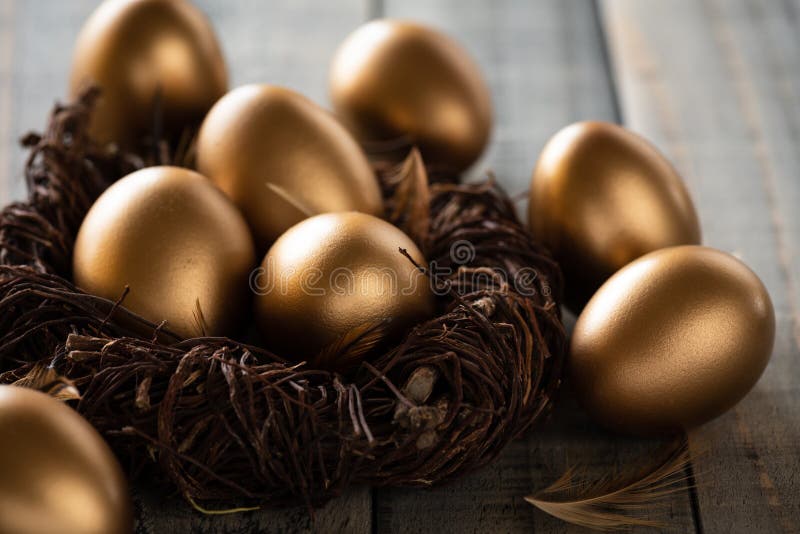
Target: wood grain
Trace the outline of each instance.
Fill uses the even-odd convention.
[[[182,498],[166,494],[158,488],[149,485],[137,487],[134,492],[134,505],[137,518],[135,534],[199,534],[252,533],[301,534],[313,532],[337,532],[359,534],[372,532],[372,516],[369,489],[356,489],[331,502],[311,516],[306,508],[300,507],[284,510],[247,512],[223,515],[204,515],[194,510]]]
[[[655,142],[669,155],[687,180],[700,214],[706,244],[737,254],[763,279],[773,299],[777,316],[777,339],[771,363],[755,389],[731,412],[691,434],[692,448],[709,450],[696,463],[700,517],[705,532],[798,532],[800,518],[800,425],[797,417],[800,406],[800,353],[799,278],[800,212],[797,208],[800,197],[800,79],[798,2],[684,0],[667,3],[647,0],[607,0],[604,5],[625,122]]]
[[[14,0],[0,0],[0,205],[5,205],[8,201],[9,197],[7,189],[10,181],[11,167],[11,147],[13,143],[11,137],[11,123],[10,119],[11,111],[14,47]]]

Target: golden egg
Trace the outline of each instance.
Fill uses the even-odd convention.
[[[589,301],[575,325],[569,358],[570,374],[577,395],[599,422],[610,428],[641,435],[670,433],[701,424],[727,411],[752,388],[767,365],[773,346],[775,326],[774,310],[767,291],[757,276],[738,259],[717,250],[699,246],[680,246],[659,250],[639,258],[613,275]]]
[[[190,170],[176,167],[151,167],[133,173],[116,182],[101,195],[85,217],[75,242],[73,268],[75,284],[87,292],[113,300],[121,296],[126,286],[131,287],[123,306],[155,323],[166,320],[168,329],[184,337],[228,335],[234,332],[248,308],[248,278],[256,263],[252,239],[244,219],[232,203],[206,178]]]
[[[481,155],[488,141],[492,119],[492,110],[489,90],[477,65],[458,43],[438,31],[412,22],[384,19],[364,24],[349,36],[335,54],[330,73],[330,93],[336,111],[361,140],[367,142],[394,141],[405,139],[419,147],[426,162],[432,166],[455,172],[466,169]]]
[[[255,306],[257,323],[268,347],[284,357],[297,360],[308,360],[323,367],[339,367],[344,363],[317,358],[320,352],[350,334],[383,322],[381,338],[392,339],[404,333],[413,325],[431,316],[434,304],[433,294],[428,280],[398,249],[403,248],[420,265],[426,265],[421,252],[410,238],[395,226],[373,216],[356,212],[321,214],[305,220],[289,230],[276,241],[265,257],[258,275],[253,278],[253,287],[257,294]]]
[[[81,534],[118,534],[131,532],[133,525],[132,510],[126,480],[114,455],[96,430],[76,412],[61,402],[35,390],[12,386],[0,386],[0,504],[0,532],[22,534],[60,533]]]
[[[329,212],[358,211],[375,215],[383,214],[383,205],[379,184],[364,153],[346,130],[331,114],[300,94],[285,88],[269,85],[247,85],[231,91],[212,108],[202,125],[197,144],[197,163],[199,171],[213,180],[242,210],[254,233],[258,251],[262,254],[276,238],[293,225],[310,216]]]
[[[156,114],[156,95],[160,92],[160,108],[163,113],[163,125],[168,133],[181,131],[187,126],[198,124],[206,112],[227,89],[227,74],[224,59],[210,23],[200,11],[187,0],[106,0],[94,12],[81,30],[74,52],[70,81],[70,91],[73,98],[90,84],[99,85],[103,92],[93,115],[90,133],[100,142],[115,141],[125,143],[138,140],[138,136],[152,129]]]
[[[644,139],[620,126],[603,122],[580,122],[566,127],[553,136],[544,148],[533,174],[530,193],[529,222],[535,238],[549,248],[560,264],[565,275],[567,304],[576,312],[609,276],[631,261],[651,251],[670,246],[700,243],[701,234],[697,215],[685,185],[675,170],[657,149]]]

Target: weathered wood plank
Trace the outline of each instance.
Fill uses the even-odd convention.
[[[385,15],[413,19],[441,28],[464,44],[482,66],[491,86],[496,114],[492,147],[472,171],[475,175],[490,167],[511,194],[527,191],[531,172],[542,147],[551,134],[572,121],[587,119],[617,120],[616,105],[606,67],[602,37],[592,2],[584,0],[515,1],[493,2],[450,0],[436,2],[401,0],[386,0]],[[382,489],[374,495],[379,533],[444,532],[585,532],[535,511],[522,497],[557,477],[566,466],[578,461],[586,464],[589,474],[599,477],[640,458],[661,444],[612,436],[591,424],[565,393],[548,427],[508,446],[495,463],[460,481],[434,490]],[[671,532],[694,532],[688,493],[678,494],[668,503]],[[527,208],[525,201],[520,203],[521,211]]]
[[[217,30],[230,69],[232,87],[248,83],[272,83],[286,86],[299,91],[322,105],[328,106],[327,89],[328,66],[336,48],[351,31],[367,19],[372,9],[371,0],[339,0],[332,2],[321,0],[295,0],[288,2],[277,0],[227,0],[223,2],[216,0],[192,0],[208,14]]]
[[[134,502],[137,518],[135,534],[224,534],[255,533],[296,534],[318,532],[322,533],[337,532],[359,534],[372,532],[371,498],[368,489],[352,491],[333,501],[320,510],[316,510],[313,519],[306,508],[300,507],[284,510],[247,512],[225,515],[205,515],[193,510],[181,497],[164,495],[160,489],[148,486],[134,491]]]
[[[696,463],[700,515],[705,532],[797,532],[800,528],[800,417],[800,357],[800,262],[798,258],[800,243],[800,151],[800,30],[800,3],[736,0],[684,0],[665,3],[651,0],[607,0],[604,6],[626,123],[658,144],[670,156],[685,177],[698,205],[706,244],[736,253],[760,275],[772,295],[777,315],[777,340],[771,363],[753,392],[731,412],[691,434],[692,447],[709,450]]]
[[[322,104],[326,102],[327,65],[334,48],[346,34],[366,19],[370,6],[368,0],[351,0],[332,2],[308,0],[292,2],[245,0],[227,1],[199,0],[197,4],[210,16],[219,34],[230,67],[232,86],[253,82],[277,83],[299,90]],[[25,155],[16,145],[16,139],[28,130],[42,128],[53,102],[65,95],[73,42],[83,22],[97,4],[97,0],[0,0],[0,168],[0,205],[23,197],[22,167]],[[309,531],[362,533],[371,531],[371,497],[369,489],[357,488],[318,513],[314,524],[304,508],[274,512],[259,512],[236,515],[205,517],[177,498],[165,498],[156,490],[137,491],[136,503],[139,517],[136,531],[142,534],[169,532],[303,532]]]
[[[2,146],[0,150],[0,202],[4,205],[11,199],[20,199],[24,197],[25,191],[22,175],[25,154],[16,142],[18,138],[31,129],[41,129],[55,100],[63,97],[66,92],[66,82],[73,41],[78,28],[96,3],[90,0],[76,0],[68,2],[48,2],[44,0],[0,0],[0,89],[0,142]]]
[[[11,122],[10,118],[12,106],[12,92],[14,45],[14,0],[1,0],[0,5],[0,205],[5,205],[8,197],[7,189],[10,181],[11,165],[11,147],[13,143],[11,136]]]

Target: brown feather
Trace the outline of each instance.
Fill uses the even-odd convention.
[[[548,487],[524,499],[529,503],[547,513],[570,523],[602,531],[626,530],[638,526],[656,527],[663,526],[664,522],[653,516],[652,512],[663,512],[667,496],[687,490],[689,478],[688,471],[691,461],[687,440],[685,436],[680,440],[670,445],[663,454],[657,456],[657,460],[644,467],[607,476],[595,482],[587,481],[585,470],[574,466],[567,469],[562,476]]]
[[[314,360],[314,365],[323,368],[330,368],[343,369],[359,361],[367,354],[374,350],[385,337],[388,320],[382,320],[366,322],[353,328],[321,350]]]
[[[195,308],[193,311],[193,318],[195,322],[195,325],[198,336],[203,337],[207,336],[208,330],[207,323],[198,297],[195,302]]]
[[[266,187],[279,198],[296,211],[299,219],[309,218],[318,214],[294,195],[284,188],[277,184],[270,182],[265,182]]]
[[[37,364],[22,378],[13,383],[14,386],[30,388],[43,392],[58,400],[77,400],[81,398],[79,390],[71,380],[58,374],[53,368],[42,364]]]
[[[427,242],[430,223],[430,191],[427,171],[418,148],[413,148],[390,181],[397,186],[394,193],[395,202],[389,215],[388,219],[406,232],[415,242],[423,247]]]

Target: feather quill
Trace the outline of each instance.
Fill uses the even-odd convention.
[[[607,476],[595,482],[587,481],[585,470],[573,466],[567,469],[562,476],[545,489],[525,498],[528,503],[549,514],[567,522],[601,531],[611,531],[628,530],[634,527],[661,527],[664,522],[652,516],[651,512],[663,510],[668,496],[687,489],[690,478],[688,470],[691,460],[686,436],[670,445],[663,455],[657,456],[657,460],[642,468]]]

